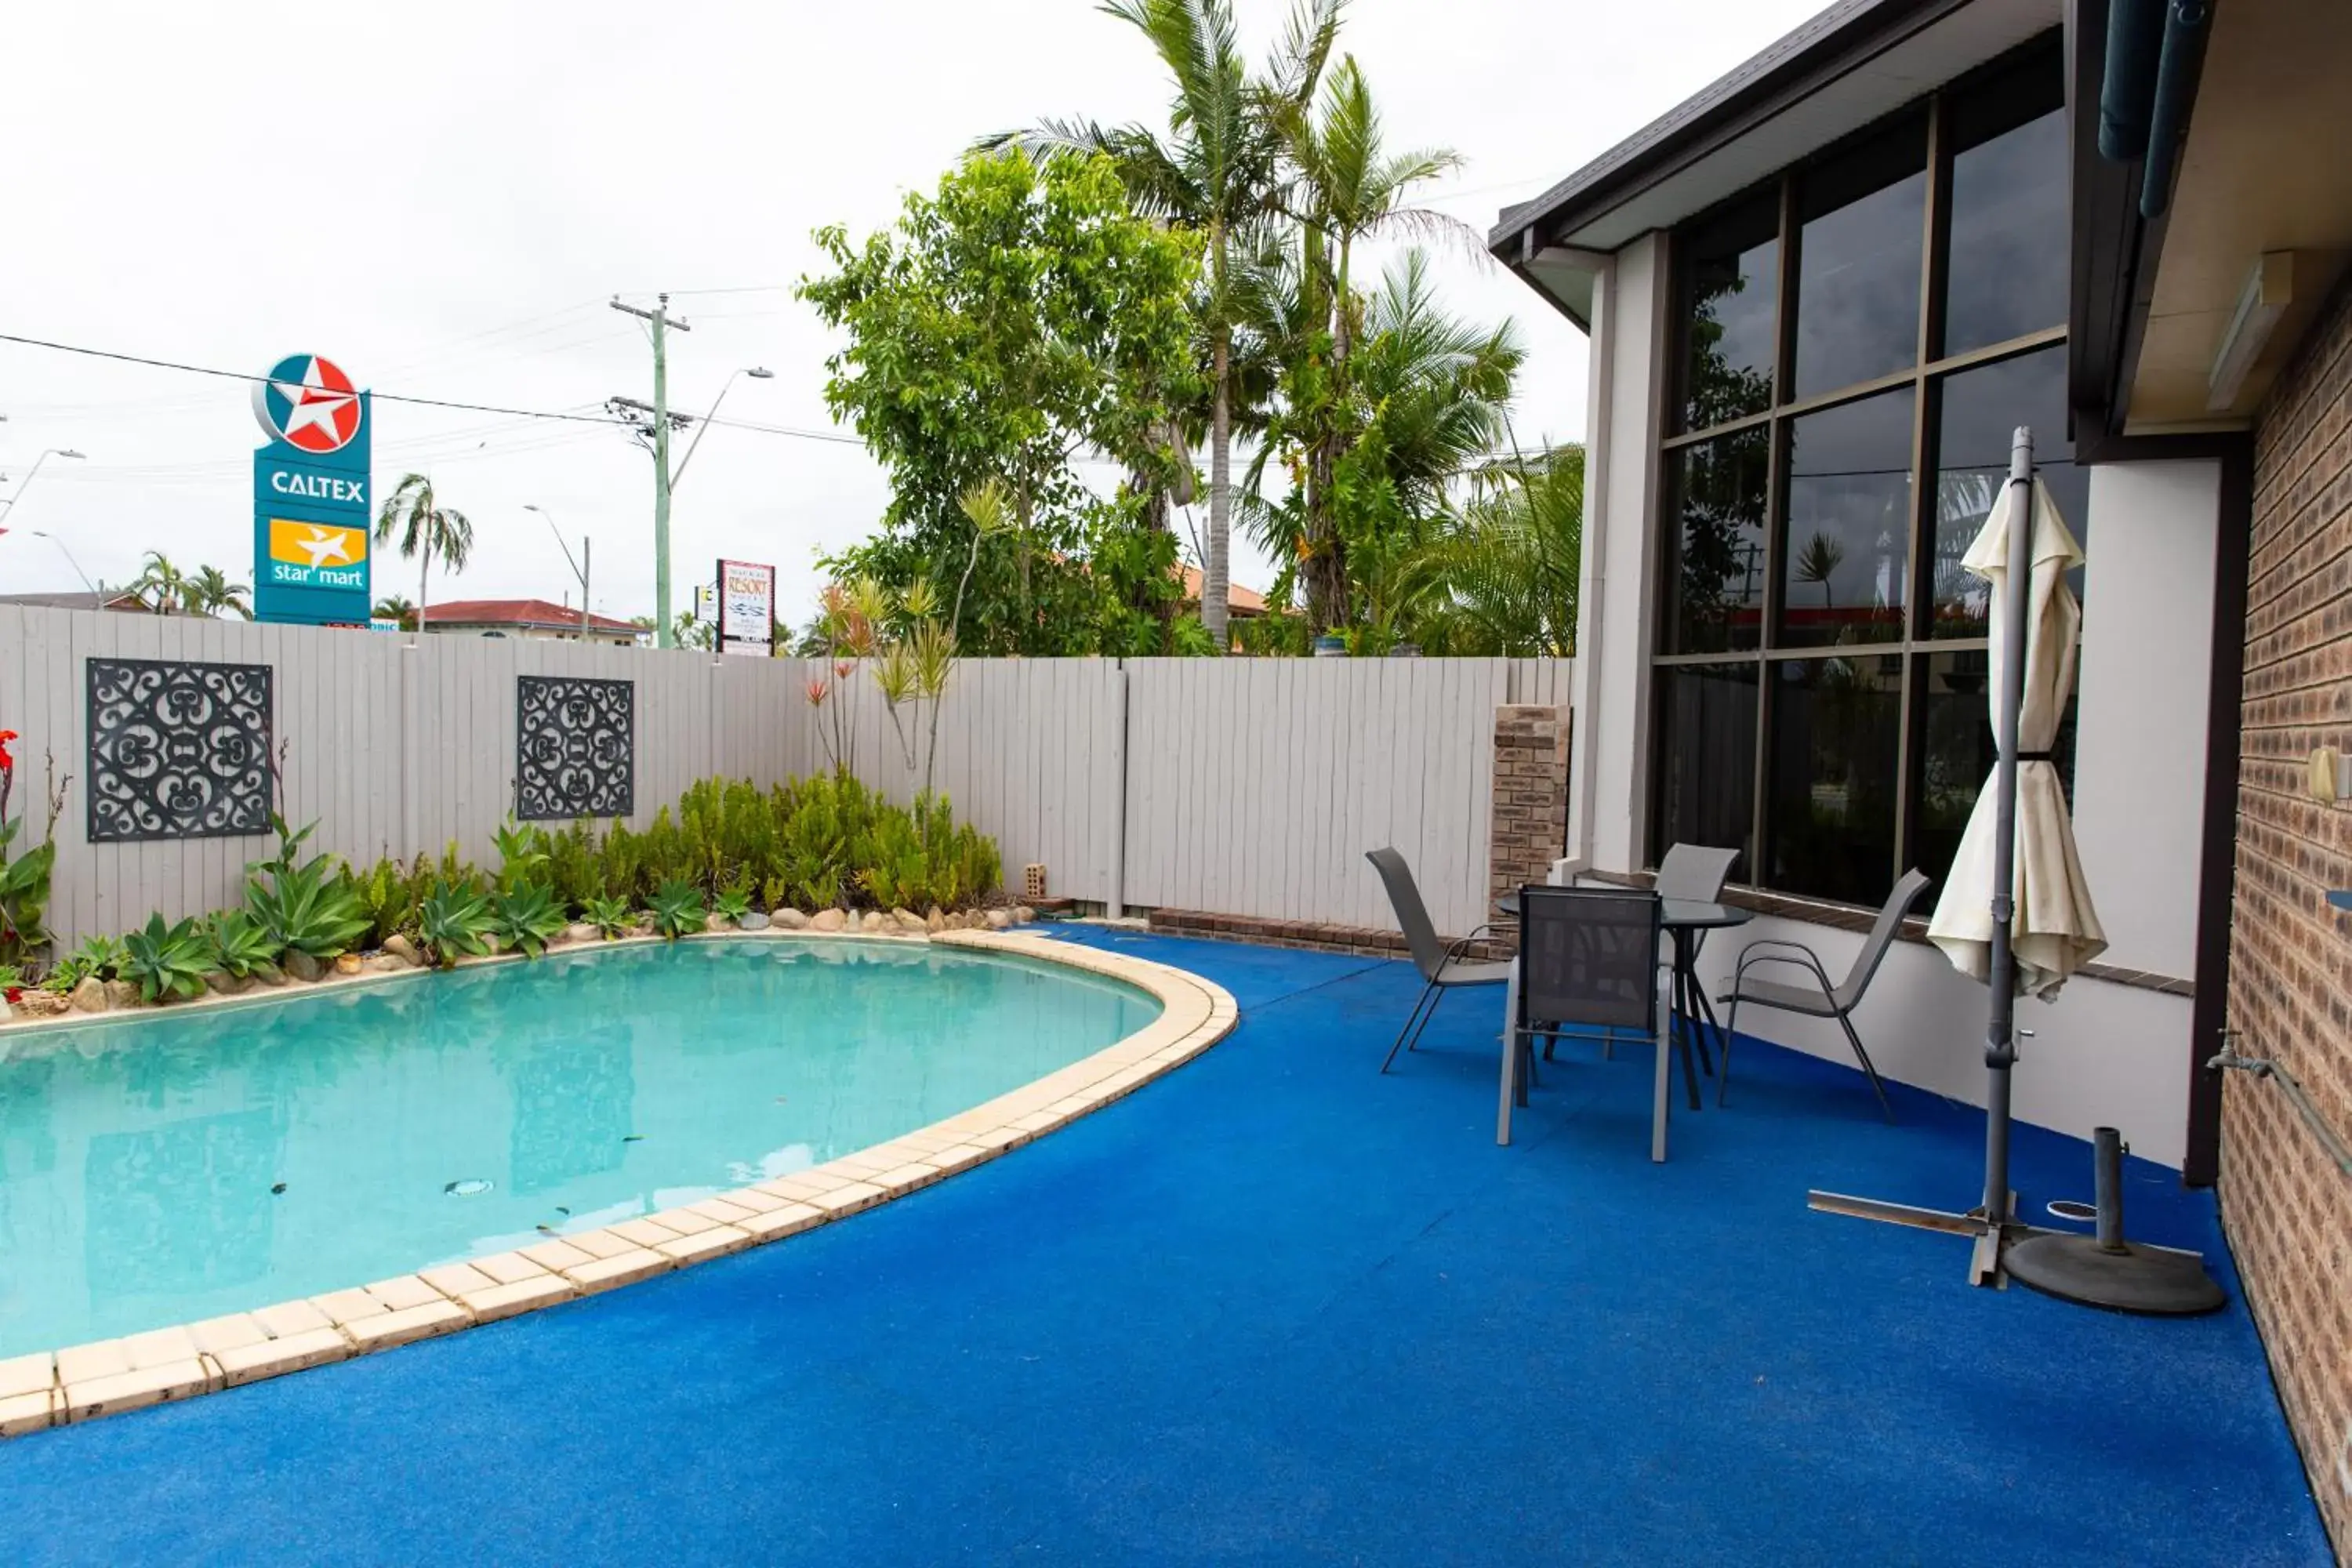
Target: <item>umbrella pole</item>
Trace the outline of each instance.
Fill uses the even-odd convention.
[[[2026,487],[2021,505],[2004,493],[2002,502],[2012,504],[2008,546],[2004,639],[1996,735],[1999,752],[1995,781],[1995,822],[1989,984],[1987,1129],[1983,1221],[1971,1273],[1976,1284],[1994,1284],[1999,1279],[2007,1228],[2015,1219],[2009,1177],[2012,1068],[2016,1059],[2016,963],[2012,946],[2019,738],[2027,659],[2034,519],[2030,490],[2033,471],[2033,437],[2030,427],[2019,426],[2013,434],[2008,488]]]

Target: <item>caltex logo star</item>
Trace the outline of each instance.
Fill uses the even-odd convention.
[[[341,448],[357,435],[362,418],[362,402],[349,377],[332,363],[316,355],[296,355],[281,361],[254,390],[254,405],[257,419],[271,437],[307,453],[324,454]]]

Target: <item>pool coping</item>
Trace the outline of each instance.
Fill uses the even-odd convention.
[[[1156,1020],[1109,1047],[996,1098],[918,1130],[786,1176],[748,1185],[677,1207],[501,1253],[188,1324],[0,1360],[0,1437],[8,1437],[231,1388],[514,1316],[788,1237],[892,1200],[1001,1156],[1129,1094],[1221,1041],[1238,1023],[1238,1003],[1220,985],[1179,968],[1128,954],[1012,931],[949,931],[919,937],[776,931],[703,932],[679,941],[862,941],[912,948],[925,943],[1021,957],[1116,978],[1155,996],[1163,1009]],[[363,984],[434,973],[422,969],[348,976],[299,988],[212,999],[228,1005],[317,994],[331,984]],[[626,939],[554,950],[578,953],[639,945]],[[76,1026],[82,1019],[27,1021],[54,1029]],[[85,1016],[89,1023],[124,1020],[103,1013]]]

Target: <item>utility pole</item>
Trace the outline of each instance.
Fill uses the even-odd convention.
[[[649,310],[626,304],[616,297],[610,301],[611,308],[649,321],[654,357],[653,442],[656,473],[655,530],[656,558],[656,647],[664,649],[675,646],[670,616],[670,567],[669,526],[671,476],[669,461],[670,422],[667,404],[666,335],[668,330],[690,331],[689,323],[667,315],[667,293],[661,293],[656,309]]]

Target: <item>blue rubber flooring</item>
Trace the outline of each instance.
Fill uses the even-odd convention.
[[[2326,1563],[2329,1552],[2207,1198],[2137,1163],[2127,1175],[2136,1236],[2205,1247],[2233,1295],[2227,1312],[2190,1322],[2136,1320],[1965,1285],[1962,1240],[1808,1212],[1809,1186],[1966,1207],[1980,1164],[1981,1115],[1905,1090],[1889,1129],[1854,1073],[1760,1045],[1743,1045],[1728,1110],[1677,1115],[1671,1163],[1646,1160],[1647,1054],[1562,1047],[1507,1150],[1494,1145],[1496,999],[1455,997],[1394,1076],[1373,1070],[1419,985],[1402,963],[1086,931],[1068,938],[1129,947],[1215,977],[1242,1001],[1243,1027],[1204,1057],[1107,1110],[990,1165],[837,1226],[585,1301],[347,1364],[0,1445],[0,1510],[15,1562],[1004,1563]],[[2029,1204],[2088,1194],[2087,1146],[2021,1128],[2015,1184]]]

